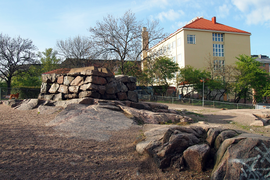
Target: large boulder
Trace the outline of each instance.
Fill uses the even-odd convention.
[[[208,157],[210,153],[210,148],[208,144],[202,144],[198,145],[195,145],[191,146],[184,151],[183,156],[186,163],[189,169],[194,170],[198,172],[200,172],[204,171],[206,166],[205,165],[208,159]]]
[[[161,140],[152,141],[152,142],[148,144],[145,150],[150,156],[154,158],[156,163],[157,163],[158,167],[162,169],[170,167],[172,163],[174,164],[177,159],[182,157],[183,153],[188,147],[192,146],[201,142],[201,138],[204,136],[205,132],[201,127],[192,127],[188,128],[184,127],[174,127],[169,129],[168,129]],[[173,160],[174,162],[172,162],[172,158]],[[179,158],[174,158],[177,157]]]
[[[57,106],[58,107],[52,106],[41,105],[39,106],[38,107],[38,113],[41,114],[45,114],[49,115],[47,114],[52,114],[60,112],[62,109],[63,111],[63,107]]]
[[[68,105],[73,104],[80,104],[91,105],[95,103],[94,99],[89,97],[87,97],[83,98],[73,99],[61,101],[57,101],[53,104],[57,107],[61,107],[66,108]]]
[[[15,99],[12,99],[8,100],[3,102],[5,103],[2,103],[11,107],[15,107],[19,105],[20,103],[21,105],[22,100]]]
[[[20,104],[21,105],[16,106],[15,109],[22,110],[30,110],[35,108],[38,107],[39,103],[39,100],[37,99],[27,99],[23,100]]]
[[[120,106],[125,113],[131,115],[138,123],[143,124],[163,124],[168,122],[172,123],[176,123],[181,121],[184,117],[178,114],[168,113],[159,113],[146,110],[141,110],[125,106]]]
[[[63,110],[57,115],[55,119],[45,125],[55,128],[55,130],[66,133],[67,137],[73,137],[83,139],[93,139],[99,141],[105,141],[109,139],[111,135],[110,131],[118,131],[123,129],[127,129],[132,126],[133,121],[125,116],[122,112],[109,109],[108,106],[105,108],[100,105],[93,105],[87,106],[89,105],[75,104],[70,104]]]
[[[215,180],[226,179],[236,180],[243,179],[256,179],[265,180],[270,178],[270,160],[269,156],[270,152],[270,138],[254,134],[249,134],[245,133],[236,137],[227,139],[222,143],[216,155],[216,160],[214,170],[213,168],[211,179]]]

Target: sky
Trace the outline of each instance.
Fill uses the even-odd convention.
[[[47,48],[51,48],[56,49],[56,41],[63,40],[77,36],[90,36],[89,28],[95,26],[97,21],[101,21],[109,14],[115,17],[121,17],[126,11],[131,10],[136,16],[137,20],[160,20],[160,27],[164,28],[165,33],[170,34],[182,27],[191,20],[196,17],[202,16],[206,19],[210,20],[214,15],[219,23],[234,27],[251,33],[251,54],[261,54],[270,56],[270,0],[128,0],[119,0],[115,1],[109,0],[19,0],[0,0],[0,7],[2,7],[0,13],[0,33],[5,34],[13,38],[19,36],[23,38],[32,40],[34,45],[38,47],[38,51],[43,52]]]

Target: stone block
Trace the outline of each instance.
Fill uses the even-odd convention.
[[[82,75],[94,76],[107,77],[112,77],[114,76],[113,73],[105,68],[100,68],[92,70],[88,69],[81,72]]]
[[[86,91],[87,90],[99,90],[99,86],[95,84],[91,83],[86,83],[88,84],[84,84],[80,86],[80,90]]]
[[[57,83],[59,84],[63,84],[64,80],[64,76],[62,75],[63,76],[59,76],[57,79]]]
[[[116,74],[115,79],[124,83],[128,83],[129,81],[129,77],[126,75],[117,75]]]
[[[42,74],[42,82],[47,83],[55,83],[57,79],[57,77],[60,76],[54,73],[52,74]]]
[[[98,92],[94,91],[83,91],[79,93],[79,98],[90,97],[96,98],[100,98],[100,94]]]
[[[115,94],[108,94],[106,93],[101,96],[103,99],[112,100],[116,100],[117,98]]]
[[[122,92],[118,93],[117,92],[117,96],[119,100],[126,100],[127,98],[127,94]]]
[[[125,84],[127,85],[129,91],[132,91],[136,90],[136,83],[129,83]]]
[[[50,88],[49,91],[49,93],[55,94],[58,90],[60,86],[59,84],[55,83],[53,83]]]
[[[72,68],[69,72],[68,75],[81,75],[79,74],[85,75],[84,71],[85,72],[86,71],[90,71],[96,69],[98,69],[93,66],[89,66],[89,67],[76,68]]]
[[[82,76],[78,76],[69,84],[72,86],[79,86],[83,84],[84,78]]]
[[[194,170],[198,172],[201,172],[205,170],[205,165],[209,155],[210,151],[210,147],[206,144],[203,144],[199,145],[195,145],[191,146],[185,150],[183,154],[185,161],[187,164],[189,168],[189,169]]]
[[[73,99],[78,97],[79,96],[75,93],[73,94],[65,94],[64,97],[66,99]]]
[[[85,83],[92,83],[100,85],[103,85],[107,83],[106,79],[102,77],[96,76],[90,76],[86,77],[84,84]]]
[[[133,91],[128,91],[128,100],[130,100],[134,102],[138,102],[138,96],[137,92]]]
[[[70,83],[74,80],[74,77],[70,76],[64,76],[64,80],[63,84],[67,86],[71,84]]]
[[[63,94],[61,93],[56,94],[54,95],[52,100],[56,101],[60,101],[63,100]]]
[[[40,93],[45,93],[46,94],[50,88],[49,84],[48,83],[44,83],[44,81],[41,85]]]
[[[98,87],[98,91],[101,95],[105,93],[106,91],[106,86],[100,85]]]
[[[68,86],[64,85],[60,85],[59,90],[58,88],[58,92],[66,94],[68,94]]]
[[[129,82],[132,83],[136,83],[136,77],[130,76],[128,76]]]
[[[78,93],[79,89],[79,86],[69,86],[68,88],[69,92],[76,93]]]

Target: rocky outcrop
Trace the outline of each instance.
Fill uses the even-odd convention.
[[[97,68],[93,66],[88,67],[71,69],[68,74],[42,74],[42,83],[40,93],[38,99],[43,100],[52,100],[57,101],[69,99],[89,97],[102,99],[117,100],[129,100],[134,102],[138,102],[138,97],[137,92],[133,91],[136,89],[136,78],[134,77],[123,75],[114,76],[112,72],[111,72],[105,68]]]
[[[262,127],[268,125],[269,125],[270,121],[270,112],[266,111],[267,112],[262,112],[254,114],[251,114],[255,117],[256,117],[255,121],[250,124],[250,126],[255,126]]]
[[[35,108],[38,107],[39,103],[40,103],[38,99],[24,99],[20,104],[13,108],[20,110],[30,110]]]
[[[211,178],[212,180],[229,179],[270,179],[270,155],[270,138],[262,136],[229,129],[213,128],[204,128],[190,126],[188,127],[178,127],[172,126],[168,127],[155,125],[154,127],[147,129],[144,133],[144,140],[136,145],[136,150],[140,153],[146,153],[153,157],[158,167],[162,169],[170,167],[179,170],[179,171],[187,169],[199,171],[211,168],[213,169]]]

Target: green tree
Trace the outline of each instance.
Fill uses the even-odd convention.
[[[211,75],[210,75],[211,73],[204,70],[197,69],[191,66],[187,66],[185,67],[180,69],[180,73],[179,73],[177,81],[181,83],[182,85],[181,93],[182,92],[184,91],[184,88],[190,89],[190,87],[193,87],[193,90],[186,94],[181,94],[183,98],[184,97],[190,95],[191,92],[192,94],[192,91],[202,91],[203,85],[202,80],[204,80],[205,84],[205,86],[210,84]]]
[[[21,72],[20,76],[15,76],[12,81],[12,86],[19,87],[40,87],[42,82],[41,79],[41,65],[31,65],[27,71]]]
[[[38,56],[40,57],[40,60],[42,64],[42,73],[50,71],[58,68],[59,64],[61,60],[62,59],[57,58],[57,54],[58,54],[56,50],[55,52],[52,48],[48,48],[47,50],[46,48],[44,52],[39,52]]]
[[[165,85],[166,87],[170,87],[169,86],[168,80],[170,80],[174,78],[176,73],[179,69],[179,68],[178,64],[173,61],[169,58],[165,56],[161,56],[157,58],[156,58],[153,66],[153,70],[155,74],[155,79],[156,83],[160,85]]]
[[[266,92],[266,87],[270,86],[269,85],[269,75],[260,68],[260,62],[257,61],[253,58],[249,56],[245,55],[239,55],[241,56],[237,57],[238,61],[236,63],[237,75],[236,73],[235,80],[236,80],[233,87],[234,87],[235,97],[235,102],[239,102],[240,99],[243,98],[246,104],[246,100],[253,98],[251,97],[253,94],[254,98],[254,103],[262,101],[262,99]],[[252,92],[253,89],[255,93]]]
[[[123,66],[125,74],[126,75],[133,76],[138,78],[138,76],[140,75],[141,71],[139,62],[140,63],[141,62],[135,61],[126,61],[124,64],[124,68]],[[121,74],[122,72],[121,68],[118,69],[118,74]]]

